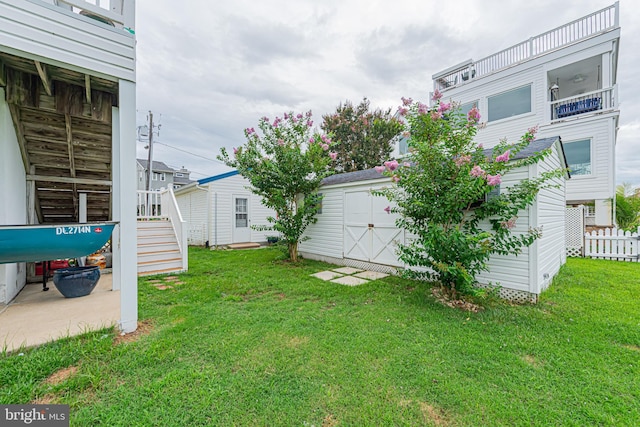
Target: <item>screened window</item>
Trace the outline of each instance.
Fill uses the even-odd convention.
[[[564,150],[568,165],[571,175],[590,175],[592,167],[591,160],[591,139],[587,139],[583,140],[575,141],[564,143]]]
[[[488,120],[489,122],[515,116],[531,112],[531,85],[528,85],[497,95],[488,98]]]
[[[461,105],[460,108],[461,113],[465,116],[467,116],[469,112],[474,106],[478,109],[479,102],[480,101],[477,100],[467,103]]]
[[[407,154],[408,150],[408,137],[403,136],[399,136],[398,143],[399,156],[400,155],[402,155]]]
[[[248,199],[244,198],[235,198],[235,210],[236,224],[236,228],[244,228],[248,227]]]

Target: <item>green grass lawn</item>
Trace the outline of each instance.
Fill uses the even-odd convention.
[[[0,403],[51,402],[71,405],[71,425],[140,426],[234,425],[331,426],[407,425],[466,426],[531,426],[640,425],[640,263],[570,259],[538,305],[517,306],[496,304],[476,314],[447,308],[434,300],[427,285],[392,276],[357,287],[337,285],[308,276],[329,266],[308,260],[297,266],[278,261],[281,253],[273,249],[215,252],[191,248],[189,270],[172,289],[159,290],[146,279],[139,280],[140,319],[151,326],[134,340],[118,343],[114,331],[107,330],[57,342],[16,355],[0,355]]]

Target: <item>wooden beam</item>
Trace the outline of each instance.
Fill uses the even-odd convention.
[[[6,86],[5,68],[4,64],[5,63],[0,60],[0,86]]]
[[[91,82],[90,75],[86,74],[85,75],[85,92],[86,100],[88,104],[91,104]]]
[[[65,114],[65,124],[67,145],[70,173],[71,177],[76,178],[75,160],[73,144],[73,136],[71,122],[71,118],[69,114]],[[76,214],[78,214],[79,202],[79,196],[77,188],[77,183],[73,183],[73,203]]]
[[[62,177],[54,176],[38,175],[30,174],[26,176],[26,181],[36,181],[51,182],[83,184],[93,185],[112,186],[112,180],[99,180],[83,178],[78,178]]]
[[[23,129],[20,116],[20,110],[17,105],[13,104],[8,104],[15,130],[22,159],[25,172],[29,172],[31,166],[28,154],[26,147],[26,141],[24,135]]]
[[[47,95],[52,96],[52,85],[51,80],[48,76],[46,66],[38,61],[34,61],[37,70],[41,80],[44,88]]]

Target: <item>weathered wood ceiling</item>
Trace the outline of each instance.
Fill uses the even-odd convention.
[[[35,189],[34,208],[40,223],[78,222],[78,202],[80,193],[87,193],[87,221],[103,221],[111,219],[112,169],[112,106],[117,105],[117,83],[85,74],[0,52],[0,85],[5,87],[5,95],[12,117],[27,178],[27,186]]]

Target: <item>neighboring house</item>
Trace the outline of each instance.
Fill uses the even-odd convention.
[[[136,224],[135,209],[135,144],[130,143],[136,139],[135,0],[112,1],[109,10],[96,6],[95,2],[55,0],[0,0],[0,181],[5,183],[0,189],[0,225],[23,224],[78,224],[85,210],[82,202],[86,196],[86,216],[88,221],[114,221],[118,223],[112,235],[113,261],[113,290],[120,290],[120,328],[127,333],[137,328]],[[0,264],[0,306],[9,303],[25,285],[27,265],[23,263]],[[34,247],[48,242],[33,241]]]
[[[195,181],[189,179],[190,172],[183,167],[179,170],[175,170],[164,163],[159,161],[152,161],[153,164],[149,189],[151,191],[157,191],[169,188],[178,188]],[[137,182],[138,190],[146,190],[148,161],[143,159],[137,159],[137,174],[138,178]]]
[[[373,195],[370,191],[391,185],[390,179],[371,169],[362,171],[333,175],[323,180],[319,192],[323,194],[322,209],[317,216],[318,221],[307,228],[305,235],[308,239],[300,244],[300,254],[307,258],[359,268],[381,271],[391,271],[404,266],[396,251],[398,244],[404,244],[411,236],[395,224],[398,215],[386,209],[390,204],[386,197]],[[566,260],[565,249],[565,187],[569,183],[561,178],[554,180],[555,187],[541,190],[533,204],[518,215],[514,232],[525,232],[531,227],[542,227],[542,236],[528,248],[524,248],[521,254],[508,256],[494,255],[489,262],[489,271],[482,274],[477,278],[481,284],[499,284],[501,296],[515,300],[536,301],[537,297],[549,284]],[[544,172],[566,167],[562,144],[557,137],[537,140],[512,159],[523,158],[545,149],[552,149],[552,154],[537,164],[516,168],[504,176],[500,187],[501,191],[525,178],[533,178]]]
[[[469,60],[446,69],[433,75],[433,88],[442,92],[444,102],[456,101],[465,113],[475,105],[479,110],[486,127],[478,132],[475,140],[487,147],[492,147],[505,137],[510,141],[515,141],[529,128],[539,125],[538,137],[559,135],[562,140],[572,178],[567,184],[567,205],[585,204],[590,206],[591,221],[598,226],[614,225],[613,200],[615,196],[615,149],[619,117],[619,102],[617,80],[620,35],[619,18],[619,3],[608,7],[560,27],[529,39],[478,61]]]
[[[275,212],[262,204],[262,198],[249,190],[250,182],[235,170],[229,172],[202,179],[175,190],[175,194],[182,216],[188,227],[188,243],[194,245],[208,245],[214,247],[235,243],[254,242],[267,242],[267,236],[274,236],[278,233],[254,230],[252,226],[268,225],[267,217],[275,216]]]

